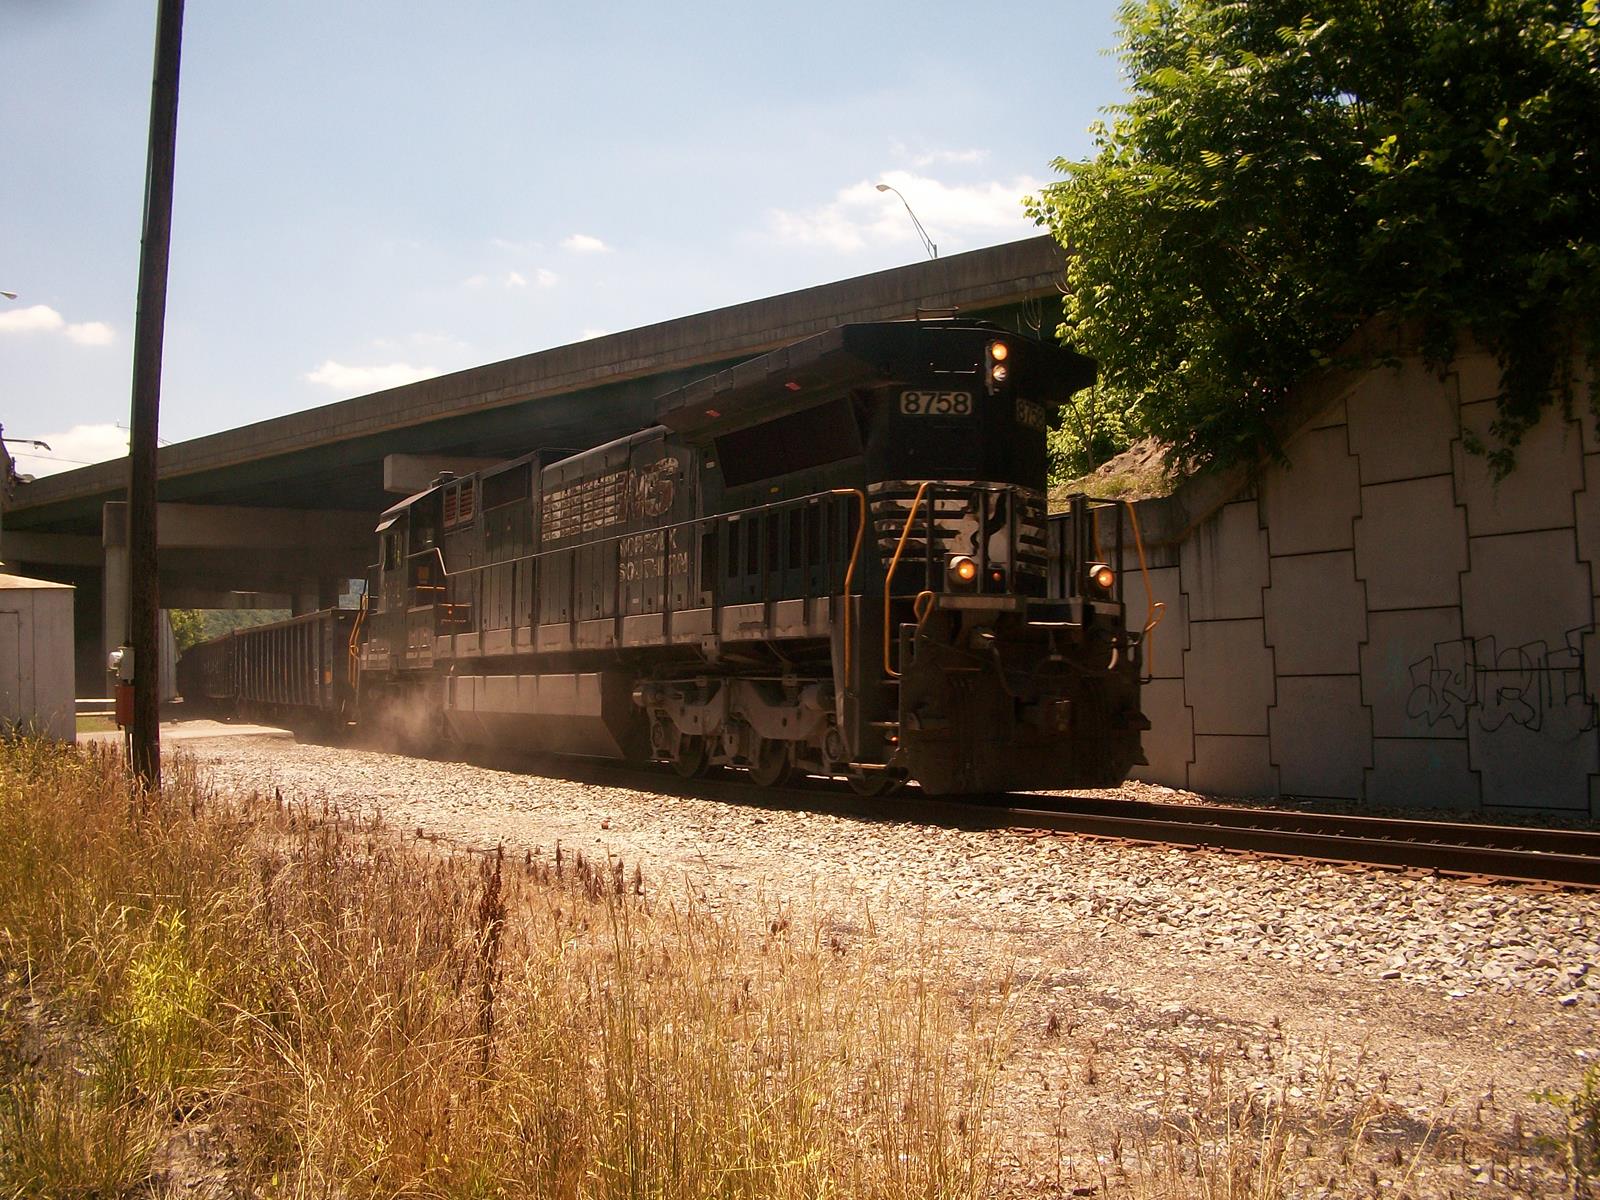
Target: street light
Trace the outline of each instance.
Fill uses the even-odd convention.
[[[0,291],[0,295],[9,300],[14,300],[18,298],[18,293],[7,291]]]
[[[892,192],[901,199],[911,220],[931,259],[937,259],[937,248],[905,198],[899,190],[890,185],[880,182],[875,185],[878,192]]]

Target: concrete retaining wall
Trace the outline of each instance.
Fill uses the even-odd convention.
[[[1287,446],[1288,459],[1243,482],[1189,484],[1170,499],[1140,503],[1141,521],[1152,540],[1152,584],[1168,610],[1153,642],[1154,680],[1146,688],[1148,780],[1220,794],[1344,797],[1386,806],[1539,809],[1600,815],[1600,646],[1595,632],[1600,569],[1600,444],[1584,387],[1575,421],[1551,412],[1524,442],[1512,477],[1495,486],[1484,458],[1467,452],[1463,436],[1486,432],[1499,373],[1490,356],[1473,352],[1442,379],[1413,357],[1396,366],[1310,386],[1300,404],[1310,415]],[[1139,585],[1130,579],[1135,616]]]

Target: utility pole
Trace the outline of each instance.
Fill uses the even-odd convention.
[[[160,658],[157,541],[157,467],[158,423],[174,172],[183,0],[159,0],[158,7],[137,308],[135,324],[128,497],[129,644],[133,659],[133,716],[130,738],[131,764],[140,779],[152,789],[160,785]]]

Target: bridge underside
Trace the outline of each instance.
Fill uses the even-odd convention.
[[[655,424],[655,398],[696,378],[843,322],[903,319],[949,309],[1047,337],[1058,322],[1063,261],[1052,239],[1041,237],[877,273],[568,345],[164,447],[160,451],[161,596],[164,607],[290,607],[297,611],[330,603],[342,580],[363,574],[370,555],[375,515],[444,466],[501,461],[541,447],[583,448]],[[123,640],[126,572],[122,538],[126,459],[48,477],[19,487],[4,516],[0,553],[9,571],[76,585],[77,676],[79,695],[103,692],[105,652]]]

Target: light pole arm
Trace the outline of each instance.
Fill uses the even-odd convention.
[[[878,191],[891,191],[900,199],[914,225],[916,231],[931,259],[937,259],[937,248],[913,210],[904,196],[898,189],[890,185],[880,183],[876,186]]]

